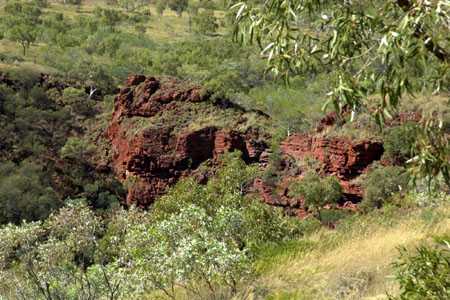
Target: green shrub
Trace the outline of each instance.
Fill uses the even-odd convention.
[[[333,209],[322,209],[320,212],[320,221],[324,224],[329,225],[333,225],[350,215],[350,212],[348,211]]]
[[[94,112],[95,101],[89,99],[85,92],[83,90],[69,87],[64,90],[62,98],[62,104],[69,107],[70,110],[73,114],[83,116],[85,117],[92,116]]]
[[[363,184],[364,192],[363,200],[360,206],[364,212],[374,208],[381,208],[390,198],[394,194],[403,190],[407,187],[409,180],[409,175],[405,169],[401,167],[391,166],[384,167],[380,166],[369,173]]]
[[[263,176],[262,178],[265,183],[272,186],[275,186],[277,182],[278,182],[280,178],[279,174],[282,169],[282,154],[279,148],[273,148],[273,149],[269,156],[269,161],[268,166],[264,172]]]
[[[396,271],[396,279],[400,286],[400,294],[396,297],[390,297],[391,300],[410,300],[433,299],[439,300],[450,299],[450,240],[447,236],[433,246],[420,246],[413,253],[403,248],[400,251],[400,258],[393,264]]]
[[[53,210],[59,206],[56,194],[47,181],[42,167],[32,162],[25,161],[18,165],[11,162],[0,163],[0,224],[10,223],[14,223],[18,224],[24,220],[33,221],[46,218]]]
[[[412,149],[414,144],[416,140],[417,133],[415,124],[409,123],[387,129],[384,135],[383,139],[384,143],[385,157],[395,163],[402,164],[412,156]]]
[[[283,217],[279,211],[262,203],[258,199],[254,199],[244,196],[245,191],[257,174],[255,168],[248,166],[239,158],[240,152],[227,154],[223,159],[223,167],[205,187],[191,180],[181,181],[165,195],[154,204],[152,215],[157,220],[163,220],[177,214],[185,207],[193,204],[206,210],[209,216],[218,220],[224,218],[222,225],[217,227],[221,234],[228,236],[237,244],[250,249],[256,248],[265,243],[291,237],[297,235],[296,225],[287,218]]]
[[[97,236],[102,232],[101,219],[94,214],[85,204],[77,203],[63,208],[56,214],[51,216],[46,222],[24,223],[20,226],[8,225],[0,228],[0,234],[2,238],[0,242],[0,294],[8,299],[85,299],[92,295],[99,299],[117,299],[120,293],[117,269],[115,263],[106,266],[98,264],[92,265],[97,244]]]
[[[305,174],[304,178],[297,182],[294,182],[290,187],[290,195],[296,197],[302,197],[305,202],[305,206],[310,210],[319,213],[320,218],[320,208],[327,204],[332,204],[337,202],[342,196],[342,188],[337,178],[333,176],[322,178],[314,171],[310,170]]]
[[[206,35],[211,34],[215,34],[218,29],[219,26],[217,22],[217,19],[214,15],[214,11],[210,10],[203,10],[192,18],[193,24],[193,28],[195,33]]]
[[[255,176],[255,168],[247,166],[240,158],[239,152],[226,155],[222,161],[223,167],[204,187],[191,180],[185,180],[176,185],[171,191],[156,202],[151,213],[152,221],[132,229],[125,239],[126,250],[122,253],[129,253],[135,267],[132,271],[140,274],[139,281],[144,277],[150,288],[160,290],[167,295],[174,296],[172,288],[182,282],[189,296],[198,298],[206,293],[208,299],[217,298],[219,294],[231,296],[236,293],[237,283],[252,274],[251,261],[266,244],[287,240],[299,235],[297,227],[299,222],[292,222],[278,211],[262,203],[257,199],[248,198],[244,194],[247,185]]]
[[[61,157],[76,160],[82,161],[86,161],[93,153],[95,149],[94,145],[89,144],[87,140],[75,137],[68,138],[66,143],[61,149]]]

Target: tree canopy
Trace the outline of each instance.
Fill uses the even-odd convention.
[[[263,2],[249,1],[233,2],[231,8],[235,13],[234,38],[243,43],[257,43],[261,50],[261,55],[267,59],[268,70],[287,79],[297,73],[329,73],[330,82],[328,94],[329,98],[324,107],[333,106],[340,116],[345,111],[351,113],[350,121],[361,111],[367,111],[371,113],[380,127],[397,112],[402,98],[408,94],[413,95],[418,91],[427,91],[431,93],[448,92],[450,85],[449,77],[450,5],[449,1],[421,1],[417,0],[367,1],[295,0],[268,0]],[[416,176],[435,177],[440,173],[450,185],[450,155],[448,138],[435,111],[429,116],[425,116],[421,129],[420,138],[416,145],[416,156],[410,161],[416,164]]]
[[[397,108],[400,99],[403,94],[421,86],[433,87],[435,91],[448,88],[448,59],[450,8],[448,1],[330,1],[308,0],[268,0],[260,4],[250,1],[239,2],[232,6],[236,13],[235,37],[241,41],[256,42],[261,48],[261,54],[267,58],[269,69],[278,75],[289,76],[296,73],[308,71],[317,71],[330,72],[333,76],[329,104],[333,104],[340,112],[346,106],[354,112],[369,104],[364,101],[368,95],[376,94],[379,102],[375,110],[380,122]]]

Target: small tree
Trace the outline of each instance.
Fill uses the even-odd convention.
[[[167,6],[167,2],[164,0],[160,0],[156,1],[156,10],[158,15],[161,16],[163,15],[163,13]]]
[[[405,162],[412,157],[412,153],[413,149],[417,136],[417,124],[406,123],[395,127],[389,128],[386,130],[383,138],[385,153],[384,152],[385,157],[395,163],[400,164]]]
[[[215,299],[215,284],[238,282],[240,278],[249,273],[249,261],[245,251],[241,250],[234,245],[215,235],[212,220],[204,209],[192,205],[182,209],[179,213],[172,215],[169,219],[146,226],[137,226],[129,233],[125,242],[130,259],[133,266],[133,273],[138,275],[139,281],[146,281],[151,288],[161,290],[171,299],[176,299],[175,288],[180,286],[197,295],[201,295],[200,285],[205,284]],[[236,290],[236,285],[231,288]]]
[[[405,169],[401,167],[388,166],[386,167],[379,167],[369,173],[363,184],[365,190],[363,200],[361,203],[361,208],[365,211],[376,208],[380,208],[383,204],[387,202],[392,195],[406,188],[409,181],[409,176]]]
[[[121,13],[119,11],[112,9],[100,9],[99,13],[100,13],[101,22],[108,26],[113,32],[115,28],[118,24],[119,24],[122,19]]]
[[[23,55],[25,56],[32,43],[36,42],[38,32],[37,31],[33,26],[30,26],[26,24],[17,24],[17,25],[13,27],[9,30],[8,35],[9,39],[18,42],[21,46],[23,51]]]
[[[324,107],[331,106],[341,115],[346,110],[351,110],[351,120],[362,110],[367,109],[373,113],[374,118],[380,127],[398,110],[405,95],[417,92],[448,92],[449,68],[449,25],[450,6],[446,0],[430,1],[404,0],[382,1],[362,1],[280,0],[256,1],[245,0],[241,1],[229,1],[235,14],[235,40],[255,42],[260,46],[262,56],[267,59],[268,67],[276,75],[288,79],[295,74],[323,73],[330,77],[329,98]],[[415,160],[416,176],[435,179],[442,175],[450,186],[450,176],[448,136],[443,133],[436,124],[436,116],[431,114],[430,122],[423,122],[423,137],[416,147],[418,153]],[[440,140],[440,145],[436,148],[433,143],[435,138]]]
[[[7,32],[6,36],[11,40],[20,44],[22,48],[24,57],[26,54],[27,50],[37,39],[39,32],[40,17],[42,13],[39,7],[33,4],[16,2],[10,2],[4,7],[5,11],[8,15],[6,19]]]
[[[219,27],[217,20],[217,19],[214,15],[214,11],[210,10],[204,10],[192,17],[193,24],[193,28],[195,33],[206,35],[210,35],[216,33],[216,32]]]
[[[9,225],[0,229],[1,236],[0,245],[0,290],[12,299],[105,299],[114,300],[120,297],[122,279],[117,264],[104,265],[100,264],[93,264],[95,250],[97,245],[97,237],[101,232],[101,220],[81,200],[69,205],[50,217],[45,223],[24,223],[20,226]]]
[[[167,4],[170,9],[174,11],[177,15],[179,17],[181,17],[183,12],[188,8],[188,0],[168,0]]]
[[[10,162],[2,163],[0,167],[0,224],[11,223],[19,223],[25,220],[33,221],[42,219],[47,217],[59,204],[56,193],[45,181],[45,174],[39,165],[25,161],[19,166]]]
[[[308,171],[303,178],[298,182],[293,183],[290,188],[290,196],[299,196],[303,198],[305,202],[305,206],[310,210],[318,214],[320,220],[320,209],[326,204],[336,203],[342,196],[342,188],[336,177],[330,176],[322,178],[314,171]]]
[[[139,4],[137,0],[118,0],[118,3],[120,7],[124,9],[128,12],[135,10]]]
[[[61,150],[61,157],[76,160],[83,161],[87,159],[89,155],[90,155],[94,152],[95,148],[94,146],[89,144],[86,140],[81,139],[77,137],[70,137],[67,141],[63,148]]]

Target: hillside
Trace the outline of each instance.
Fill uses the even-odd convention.
[[[0,1],[0,299],[88,300],[101,299],[210,299],[214,300],[287,299],[422,299],[445,300],[450,298],[450,85],[448,57],[450,7],[443,1],[329,1],[267,1],[115,0],[57,1],[35,0]]]

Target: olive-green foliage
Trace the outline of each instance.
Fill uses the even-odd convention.
[[[298,76],[291,79],[290,85],[285,85],[278,82],[274,82],[253,88],[249,93],[249,98],[245,101],[253,107],[260,109],[270,115],[276,127],[281,128],[285,131],[285,135],[290,135],[295,133],[308,131],[314,126],[317,121],[323,117],[322,104],[325,99],[325,86],[329,78],[325,76],[313,76]]]
[[[8,158],[20,161],[31,155],[35,155],[42,154],[46,148],[57,148],[61,146],[65,143],[67,130],[73,125],[70,124],[72,120],[69,112],[59,107],[48,97],[43,89],[37,86],[28,88],[28,85],[33,85],[34,77],[30,81],[24,71],[23,82],[24,88],[17,91],[4,87],[0,87],[0,92],[2,99],[2,105],[3,109],[0,113],[0,134],[2,141],[2,146],[0,150],[3,154],[3,158]]]
[[[96,7],[93,12],[96,18],[96,21],[98,21],[102,24],[106,25],[107,26],[112,30],[114,30],[117,25],[123,20],[125,19],[125,16],[119,11],[118,10]]]
[[[183,12],[188,8],[188,0],[168,0],[167,2],[167,6],[172,10],[180,17],[181,17]]]
[[[131,229],[125,237],[125,251],[135,267],[132,272],[140,275],[133,280],[142,281],[144,277],[149,289],[161,290],[170,297],[175,297],[174,287],[182,288],[190,297],[201,298],[201,295],[208,298],[215,298],[221,295],[231,297],[237,292],[237,283],[251,275],[251,262],[260,248],[269,243],[291,239],[299,233],[295,222],[285,218],[278,212],[255,199],[244,196],[247,185],[255,176],[255,169],[246,165],[239,157],[242,154],[238,152],[226,155],[222,161],[222,167],[206,186],[202,186],[190,179],[180,182],[154,204],[150,213],[150,221]]]
[[[449,134],[446,130],[442,121],[438,119],[427,119],[417,131],[417,138],[414,150],[414,156],[411,160],[412,164],[411,170],[413,181],[416,185],[418,179],[425,179],[429,192],[433,189],[439,189],[440,182],[438,181],[442,178],[448,189],[450,188],[450,141]]]
[[[93,115],[95,111],[95,101],[91,100],[85,92],[85,91],[78,89],[69,87],[64,90],[61,99],[61,104],[68,107],[70,109],[71,113],[75,115],[84,117],[88,117]]]
[[[400,256],[394,264],[396,272],[396,279],[400,286],[400,293],[398,297],[390,297],[390,299],[404,300],[435,299],[450,299],[450,240],[448,236],[440,239],[433,245],[426,245],[420,246],[414,251],[409,251],[404,248],[400,249]]]
[[[439,89],[443,81],[448,80],[447,64],[449,55],[447,50],[448,40],[447,15],[450,8],[439,1],[432,3],[416,3],[412,1],[375,1],[341,2],[312,0],[308,3],[272,0],[261,3],[250,1],[237,2],[231,1],[232,9],[235,14],[235,37],[240,40],[258,42],[268,62],[269,67],[275,74],[289,77],[294,74],[311,72],[311,69],[328,73],[331,68],[336,77],[331,81],[330,103],[340,112],[346,107],[356,112],[358,107],[374,103],[373,99],[365,96],[377,92],[378,109],[374,110],[380,125],[386,116],[398,106],[403,94],[422,86],[433,85]],[[417,32],[417,21],[420,17],[421,32]],[[431,76],[425,81],[422,76]],[[434,37],[432,42],[427,38]],[[413,11],[416,18],[411,17]]]
[[[145,4],[145,2],[140,0],[117,0],[117,1],[120,6],[121,7],[127,11],[132,11]]]
[[[234,215],[229,217],[238,218],[233,222],[224,222],[222,226],[229,226],[221,229],[223,234],[229,234],[238,245],[250,248],[257,247],[267,241],[275,241],[289,236],[287,232],[296,230],[289,225],[288,219],[284,219],[275,209],[267,206],[255,199],[243,196],[247,186],[256,175],[256,169],[245,165],[243,161],[238,158],[239,152],[228,155],[225,159],[224,166],[212,180],[205,186],[200,185],[191,180],[181,182],[166,195],[156,202],[153,208],[154,218],[166,218],[171,215],[175,215],[184,207],[193,204],[205,210],[207,214],[213,217],[221,214],[224,209]]]
[[[328,91],[329,98],[324,107],[332,106],[339,115],[350,110],[352,120],[361,111],[369,111],[380,128],[398,110],[401,102],[407,100],[406,95],[416,91],[428,94],[442,92],[444,96],[449,90],[449,81],[448,62],[450,57],[448,20],[450,9],[443,1],[427,2],[404,1],[329,1],[269,0],[262,3],[251,1],[230,1],[230,8],[235,14],[235,39],[241,42],[254,42],[258,44],[270,70],[276,75],[288,79],[296,74],[323,73],[330,77]],[[435,181],[441,175],[450,186],[450,175],[448,160],[448,138],[439,128],[436,118],[437,109],[433,109],[434,113],[427,117],[428,122],[423,122],[424,133],[422,141],[416,145],[417,154],[415,176]],[[440,146],[435,148],[436,140]],[[425,125],[434,122],[433,126]]]
[[[322,179],[315,171],[311,170],[306,172],[305,176],[299,181],[290,185],[290,194],[293,196],[301,196],[305,201],[305,206],[312,210],[316,211],[326,204],[335,204],[342,196],[342,188],[337,178],[333,176],[328,176]]]
[[[393,166],[379,166],[369,173],[363,184],[364,190],[363,200],[361,203],[361,208],[366,211],[375,208],[380,208],[384,203],[388,203],[390,197],[394,194],[406,189],[409,181],[409,175],[404,168]]]
[[[156,10],[158,14],[159,15],[161,16],[166,8],[167,6],[167,2],[164,0],[160,0],[156,1]]]
[[[60,93],[57,89],[47,90],[38,84],[38,75],[25,69],[9,73],[12,79],[18,80],[16,90],[0,85],[0,138],[2,142],[0,148],[0,168],[10,170],[1,176],[2,188],[2,211],[1,224],[8,222],[20,223],[22,219],[35,220],[44,218],[62,204],[67,197],[85,197],[92,207],[103,209],[115,204],[124,196],[123,188],[111,175],[94,173],[90,159],[94,149],[88,140],[74,137],[67,140],[69,133],[79,131],[85,118],[81,116],[93,101],[88,99],[82,90],[69,87]]]
[[[42,13],[38,5],[34,3],[15,1],[12,2],[8,2],[4,9],[7,14],[8,14],[4,21],[6,25],[6,35],[9,39],[18,43],[22,46],[24,57],[27,50],[37,39],[39,32],[40,17]]]
[[[97,298],[120,299],[150,295],[159,291],[172,298],[179,294],[194,298],[217,298],[221,296],[231,297],[237,293],[240,282],[250,276],[252,271],[251,263],[267,244],[290,240],[300,234],[296,221],[285,218],[279,212],[255,199],[244,196],[247,185],[255,175],[255,169],[246,165],[239,157],[241,153],[231,153],[224,158],[221,170],[204,187],[191,180],[182,181],[155,204],[151,211],[145,212],[133,207],[128,210],[120,208],[98,215],[86,205],[87,199],[73,199],[45,222],[24,223],[20,226],[11,225],[1,228],[0,253],[0,294],[15,297],[22,295],[34,299],[61,297],[65,299],[72,299],[89,293]]]
[[[154,73],[174,76],[191,79],[202,83],[217,95],[231,97],[237,92],[244,92],[254,87],[262,85],[265,81],[263,77],[264,66],[256,60],[248,49],[241,49],[230,43],[225,38],[206,39],[198,38],[192,38],[192,40],[179,42],[168,45],[163,44],[157,47],[153,53],[149,55],[148,59],[152,65],[149,69]]]
[[[232,97],[238,92],[245,92],[266,82],[263,64],[250,49],[243,49],[229,41],[227,36],[210,39],[190,36],[186,39],[179,39],[175,41],[155,43],[151,37],[141,33],[144,28],[149,28],[152,21],[144,12],[129,13],[109,8],[95,8],[92,14],[79,14],[72,16],[47,10],[43,11],[39,18],[42,24],[38,26],[40,33],[37,37],[39,48],[34,59],[47,66],[54,68],[66,78],[75,79],[89,86],[93,86],[103,93],[109,93],[131,73],[138,73],[158,75],[171,75],[199,82],[205,85],[221,97]],[[210,11],[201,12],[210,19],[215,18]],[[0,21],[0,28],[8,27],[3,17]],[[129,25],[140,30],[137,32],[129,31]],[[213,23],[208,22],[207,26],[209,32]]]
[[[96,248],[96,239],[102,233],[101,219],[97,216],[83,203],[69,205],[50,217],[45,223],[24,223],[20,226],[8,225],[0,229],[2,236],[0,251],[0,276],[3,280],[0,284],[0,294],[10,299],[85,299],[90,295],[99,298],[117,299],[117,292],[116,269],[114,265],[105,266],[99,265],[92,265]]]
[[[67,141],[65,145],[61,148],[61,157],[63,158],[67,158],[75,160],[86,160],[90,154],[92,154],[95,150],[94,146],[89,144],[88,141],[81,139],[77,137],[72,137],[67,139]]]
[[[383,139],[383,144],[385,152],[385,157],[396,163],[400,164],[405,162],[412,157],[412,153],[413,147],[416,140],[417,134],[417,125],[415,124],[406,123],[395,127],[389,128],[385,131]]]
[[[322,223],[322,224],[333,225],[334,225],[340,221],[341,221],[347,217],[349,217],[352,213],[348,211],[336,209],[324,209],[320,211],[320,219]]]
[[[0,224],[11,223],[19,224],[23,220],[33,221],[45,218],[56,208],[60,206],[57,197],[45,175],[43,168],[36,164],[28,161],[24,161],[19,165],[9,162],[0,163]]]
[[[203,10],[192,18],[194,32],[198,33],[199,34],[209,35],[213,34],[217,31],[219,26],[217,20],[217,19],[214,15],[214,11],[210,10]]]
[[[64,1],[64,4],[77,5],[78,5],[78,6],[82,4],[82,0],[68,0]]]

